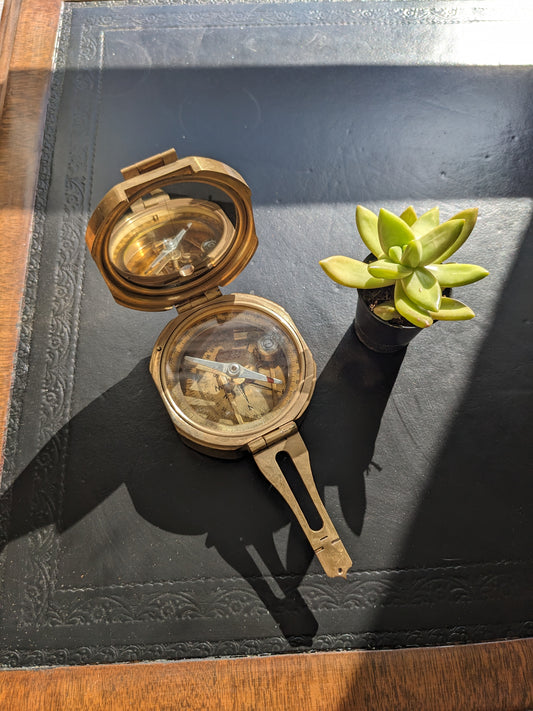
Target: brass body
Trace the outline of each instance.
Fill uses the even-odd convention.
[[[295,424],[303,414],[310,401],[316,381],[316,367],[310,352],[289,315],[282,307],[261,297],[241,294],[221,295],[218,287],[229,283],[246,266],[257,246],[250,190],[240,175],[224,164],[207,158],[191,157],[178,160],[173,149],[123,169],[124,183],[111,189],[96,208],[89,222],[86,238],[91,253],[116,302],[127,307],[147,311],[165,310],[177,306],[179,315],[164,328],[154,347],[150,364],[150,371],[176,430],[188,445],[211,456],[236,457],[247,451],[251,452],[262,473],[283,497],[294,513],[326,573],[331,577],[345,577],[352,563],[320,499],[312,475],[308,453]],[[179,400],[186,397],[177,386],[171,393],[167,384],[165,367],[176,354],[170,352],[174,342],[186,343],[188,333],[201,326],[205,320],[225,313],[229,309],[241,309],[243,313],[259,314],[275,323],[283,331],[298,362],[297,367],[290,369],[292,379],[286,402],[244,428],[239,426],[220,432],[188,415]],[[118,223],[139,224],[136,216],[158,204],[172,204],[162,188],[179,182],[205,184],[222,190],[232,201],[235,209],[235,228],[224,218],[220,243],[192,279],[131,278],[110,258],[109,242]],[[323,522],[319,531],[311,528],[277,461],[277,456],[282,452],[289,454]],[[218,390],[223,390],[224,381],[240,383],[255,379],[251,377],[231,380],[230,376],[220,376]],[[267,345],[258,351],[267,364],[270,357]],[[199,358],[203,368],[220,363]],[[228,392],[235,386],[227,384]]]
[[[275,430],[302,416],[310,401],[316,381],[316,366],[309,350],[287,312],[279,305],[258,296],[243,294],[233,294],[225,296],[215,296],[196,308],[189,309],[168,324],[161,333],[156,342],[150,364],[150,371],[175,427],[183,438],[194,448],[214,456],[234,456],[248,448],[248,444],[261,437],[265,430],[265,426],[260,424],[243,434],[217,434],[192,422],[176,407],[175,400],[164,386],[164,378],[162,372],[167,355],[165,347],[176,332],[186,332],[207,315],[216,313],[229,305],[243,306],[262,311],[281,322],[291,335],[300,359],[300,370],[298,391],[278,414],[276,419],[269,424],[270,429]]]
[[[123,170],[125,181],[113,187],[104,197],[96,208],[89,221],[86,236],[87,245],[115,300],[121,305],[144,311],[160,311],[178,307],[180,303],[201,295],[212,288],[226,285],[238,275],[250,260],[257,246],[257,241],[251,204],[251,192],[244,180],[237,172],[219,161],[198,157],[178,159],[173,149]],[[169,184],[178,182],[206,184],[219,188],[232,200],[236,211],[236,221],[235,238],[231,247],[220,262],[215,267],[201,275],[191,283],[175,284],[155,288],[137,284],[125,278],[112,264],[108,251],[108,241],[115,226],[136,201]]]

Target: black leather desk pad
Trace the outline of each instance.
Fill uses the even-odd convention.
[[[437,42],[471,27],[469,3],[441,3],[422,10],[404,3],[180,7],[141,2],[123,6],[90,3],[66,7],[47,122],[1,501],[2,545],[0,662],[5,665],[81,663],[459,643],[531,635],[531,317],[533,140],[531,67],[456,65]],[[157,336],[172,315],[132,312],[115,305],[83,243],[87,218],[103,194],[120,179],[119,168],[173,145],[180,155],[207,155],[231,164],[251,185],[260,245],[250,265],[225,292],[253,292],[277,301],[290,312],[316,357],[319,374],[316,393],[300,430],[308,445],[317,486],[355,564],[346,581],[326,578],[285,504],[261,477],[250,457],[227,463],[188,450],[175,433],[148,373],[147,362]],[[379,356],[360,346],[351,328],[357,294],[327,280],[317,261],[335,252],[363,258],[365,250],[354,232],[355,204],[400,210],[412,202],[420,212],[438,203],[445,219],[466,206],[480,205],[479,223],[459,259],[488,267],[490,278],[459,291],[478,314],[471,323],[441,324],[419,335],[405,353]],[[492,21],[488,2],[482,21]]]

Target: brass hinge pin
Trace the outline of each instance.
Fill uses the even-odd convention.
[[[199,307],[216,298],[221,296],[220,288],[216,287],[206,291],[198,296],[188,299],[177,304],[176,308],[180,314]]]
[[[255,439],[248,443],[248,448],[252,454],[254,454],[284,439],[297,432],[297,426],[295,422],[290,422]]]

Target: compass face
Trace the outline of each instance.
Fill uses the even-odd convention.
[[[218,262],[227,250],[233,237],[234,228],[227,216],[217,203],[207,200],[184,198],[173,199],[166,193],[160,190],[144,199],[139,199],[119,222],[110,236],[108,249],[109,259],[122,276],[128,280],[144,286],[161,286],[186,282],[197,277]]]
[[[232,435],[244,434],[273,426],[281,418],[300,389],[302,380],[302,357],[295,335],[272,315],[246,306],[227,305],[199,317],[193,324],[177,329],[166,345],[162,360],[162,385],[173,406],[186,421],[205,432]]]

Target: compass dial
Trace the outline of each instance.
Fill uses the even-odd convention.
[[[177,330],[166,346],[162,364],[163,388],[174,406],[187,421],[203,430],[219,434],[243,434],[273,425],[283,414],[302,383],[302,361],[294,335],[271,315],[248,307],[231,305],[199,317],[193,324]]]
[[[233,236],[234,228],[224,211],[213,201],[186,198],[171,199],[168,194],[160,191],[144,199],[139,199],[119,222],[110,237],[108,251],[110,260],[123,277],[138,284],[154,286],[185,282],[214,265],[226,251]]]

